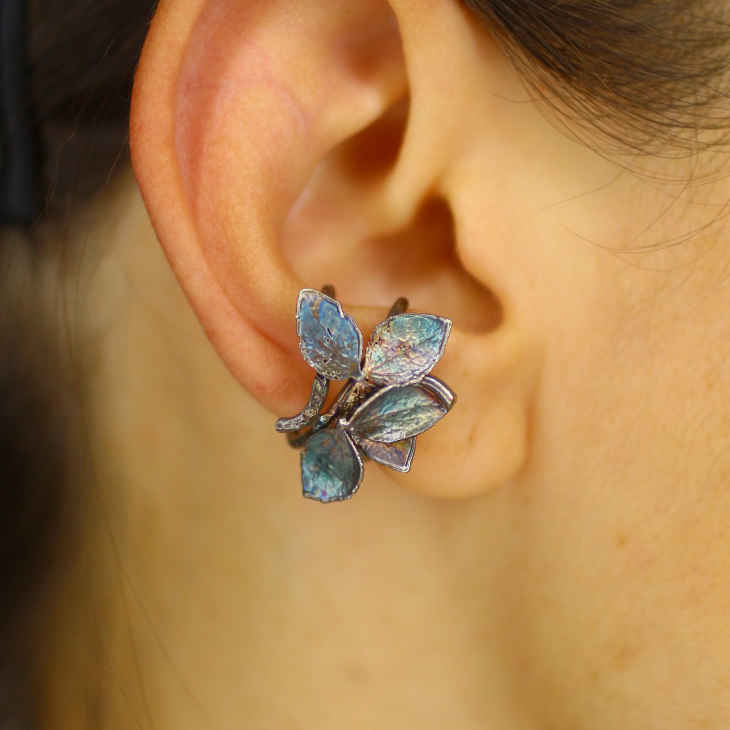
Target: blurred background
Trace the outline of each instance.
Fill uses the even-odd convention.
[[[33,660],[43,653],[42,621],[36,620],[65,551],[60,539],[82,517],[72,508],[75,484],[79,471],[79,423],[71,331],[56,324],[64,315],[57,295],[69,253],[64,250],[65,235],[88,201],[99,195],[117,174],[128,167],[128,116],[134,70],[155,5],[154,0],[0,0],[0,729],[17,730],[34,726]]]

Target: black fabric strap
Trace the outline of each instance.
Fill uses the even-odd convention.
[[[38,159],[31,107],[27,88],[25,46],[26,32],[26,0],[0,0],[0,224],[18,224],[29,223],[37,217],[39,211],[36,190],[38,179]]]

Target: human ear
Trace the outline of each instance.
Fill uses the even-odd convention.
[[[276,416],[297,412],[306,401],[314,373],[302,362],[293,318],[299,289],[334,284],[346,311],[354,316],[366,337],[398,295],[410,298],[411,309],[450,317],[455,324],[444,356],[435,371],[460,397],[455,409],[436,428],[421,437],[411,474],[392,476],[433,495],[463,496],[481,493],[507,481],[522,469],[527,451],[527,425],[539,347],[519,317],[520,277],[504,246],[492,246],[487,231],[478,245],[462,246],[459,231],[473,229],[477,221],[459,218],[464,188],[458,184],[471,143],[490,130],[487,116],[475,135],[470,121],[475,70],[487,66],[497,83],[502,75],[517,84],[490,39],[457,1],[355,0],[162,0],[148,36],[135,81],[131,122],[131,145],[135,172],[155,230],[174,271],[213,345],[238,381]]]

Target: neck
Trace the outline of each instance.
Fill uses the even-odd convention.
[[[463,502],[436,501],[399,488],[380,470],[370,467],[366,482],[352,501],[325,506],[300,498],[299,457],[272,428],[276,417],[260,408],[225,370],[203,334],[162,255],[133,183],[127,180],[112,206],[107,202],[91,240],[113,229],[110,242],[95,269],[82,316],[99,364],[87,383],[87,418],[91,459],[84,541],[74,570],[70,570],[54,634],[57,651],[51,666],[49,726],[191,728],[280,727],[290,723],[324,730],[352,726],[353,716],[362,727],[523,727],[510,701],[509,676],[519,668],[506,636],[516,589],[504,545],[509,543],[512,503],[505,494]],[[79,663],[80,645],[91,662],[79,676],[65,668]],[[100,706],[89,707],[88,698],[100,696]]]

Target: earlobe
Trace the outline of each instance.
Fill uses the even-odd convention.
[[[449,347],[437,371],[459,394],[459,403],[442,425],[422,437],[411,475],[395,475],[411,487],[442,496],[466,496],[483,492],[512,477],[524,463],[529,388],[524,344],[512,318],[505,319],[490,280],[477,278],[463,267],[448,194],[438,194],[441,178],[447,177],[450,147],[422,125],[430,104],[443,105],[443,99],[421,91],[409,100],[411,66],[421,68],[420,55],[444,55],[414,33],[404,55],[399,27],[422,24],[424,11],[438,24],[437,8],[455,18],[454,49],[468,41],[458,35],[474,31],[462,22],[463,8],[451,0],[441,0],[428,10],[386,0],[240,3],[235,0],[163,0],[150,32],[136,78],[131,121],[131,141],[135,171],[157,235],[182,286],[214,346],[238,381],[276,415],[297,412],[308,399],[314,373],[301,358],[293,319],[299,289],[335,283],[346,311],[354,316],[366,338],[397,296],[409,296],[413,310],[450,317],[454,322]]]

